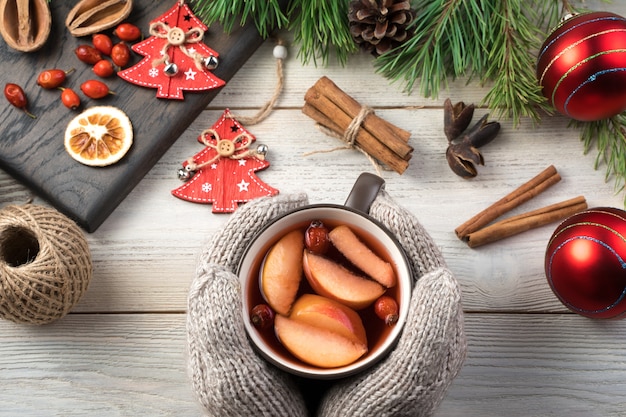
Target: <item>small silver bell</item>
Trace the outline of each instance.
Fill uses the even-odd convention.
[[[196,171],[191,170],[186,167],[185,167],[178,170],[178,177],[181,181],[185,182],[192,178],[196,172]]]
[[[209,70],[213,70],[217,68],[219,63],[219,62],[218,58],[212,55],[205,58],[204,58],[203,62],[205,67]]]
[[[267,145],[263,144],[261,144],[257,146],[257,151],[256,149],[257,154],[264,156],[267,154],[268,150],[269,149]]]
[[[178,67],[175,63],[171,63],[167,62],[165,65],[164,69],[163,71],[166,76],[171,77],[177,74],[178,72]]]

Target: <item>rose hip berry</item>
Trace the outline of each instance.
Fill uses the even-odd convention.
[[[74,71],[74,68],[70,68],[72,69],[66,71],[59,69],[51,69],[43,71],[38,75],[37,82],[38,85],[45,89],[53,89],[59,87],[66,79],[68,74]]]
[[[115,94],[111,91],[110,91],[107,85],[101,81],[91,79],[93,80],[88,80],[81,84],[80,88],[83,93],[88,97],[94,99],[99,99],[104,97],[110,94]]]
[[[141,33],[140,29],[136,26],[132,24],[128,23],[123,23],[118,25],[114,31],[113,34],[123,41],[127,41],[131,42],[136,40],[141,37]]]
[[[92,42],[95,48],[103,54],[110,57],[113,45],[113,41],[109,36],[105,34],[100,33],[98,34],[94,34],[92,38]]]
[[[30,117],[34,119],[36,116],[31,113],[27,110],[28,103],[26,95],[23,89],[19,85],[12,83],[6,83],[4,90],[4,94],[9,103],[19,109],[23,111]]]
[[[69,88],[62,88],[61,99],[62,103],[68,108],[72,110],[76,110],[80,105],[80,98],[77,93],[73,90]]]
[[[268,304],[258,304],[252,308],[250,315],[250,319],[252,323],[257,329],[262,330],[270,329],[273,325],[275,313]]]
[[[100,77],[105,78],[109,77],[113,75],[115,71],[113,65],[110,61],[104,59],[99,61],[94,65],[93,70],[96,75]]]
[[[389,326],[393,325],[397,322],[399,317],[398,315],[399,311],[397,302],[391,296],[383,295],[377,299],[374,305],[375,314]]]
[[[90,65],[94,64],[102,59],[102,56],[99,50],[89,45],[83,44],[85,45],[79,45],[75,50],[75,54],[79,60]]]
[[[305,231],[305,247],[312,253],[320,255],[326,253],[330,246],[329,230],[328,229],[321,220],[313,220]]]
[[[111,58],[114,64],[121,68],[125,67],[129,63],[130,59],[130,48],[124,42],[120,42],[113,46],[111,54]]]

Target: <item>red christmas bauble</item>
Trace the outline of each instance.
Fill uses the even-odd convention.
[[[626,211],[615,208],[592,208],[576,214],[568,218],[557,227],[548,244],[545,259],[545,270],[548,282],[553,291],[562,303],[571,310],[583,316],[594,318],[624,318],[626,311]]]
[[[580,121],[594,121],[612,117],[626,110],[626,19],[616,14],[608,12],[592,12],[573,16],[563,21],[547,38],[540,50],[537,67],[537,77],[543,93],[557,111],[567,116]]]

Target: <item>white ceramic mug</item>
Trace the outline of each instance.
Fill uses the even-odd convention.
[[[380,223],[368,215],[369,207],[384,185],[384,181],[379,177],[365,172],[357,179],[344,205],[320,204],[304,206],[274,219],[259,232],[247,247],[237,270],[242,285],[243,303],[243,315],[246,331],[254,347],[270,362],[282,369],[293,374],[305,377],[319,379],[334,379],[354,374],[363,370],[379,361],[393,348],[399,337],[408,314],[412,285],[411,270],[404,251],[393,234]],[[250,311],[256,301],[252,300],[259,289],[259,271],[265,255],[281,236],[297,227],[303,227],[318,219],[331,224],[345,224],[375,243],[377,247],[382,249],[387,260],[392,264],[397,276],[397,285],[392,289],[395,293],[399,308],[399,318],[396,324],[383,331],[375,340],[370,340],[367,353],[351,364],[335,368],[321,368],[309,365],[295,358],[284,349],[277,340],[268,340],[251,324]],[[367,330],[369,323],[364,323]]]

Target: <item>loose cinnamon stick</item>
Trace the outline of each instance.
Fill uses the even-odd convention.
[[[491,205],[455,229],[455,232],[460,239],[467,240],[468,235],[479,230],[500,216],[536,196],[552,185],[558,182],[561,178],[555,167],[551,165],[539,174],[504,197]]]
[[[410,136],[409,132],[399,128],[371,113],[364,118],[356,135],[355,145],[382,163],[400,173],[404,172],[412,155],[413,148],[407,143]],[[305,104],[303,108],[303,113],[314,119],[318,123],[333,131],[339,136],[343,137],[353,120],[358,117],[362,109],[361,105],[344,92],[326,77],[322,77],[315,85],[308,90],[305,96]]]
[[[550,223],[564,219],[574,214],[587,209],[587,204],[583,195],[575,198],[522,214],[505,219],[467,235],[465,240],[467,241],[469,247],[473,248],[524,232]]]

